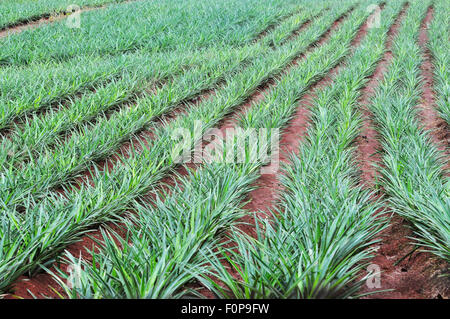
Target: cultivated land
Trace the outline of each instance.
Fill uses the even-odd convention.
[[[72,0],[20,1],[0,0],[0,298],[396,298],[450,298],[450,167],[449,163],[450,87],[450,3],[446,0],[288,0],[152,1]]]

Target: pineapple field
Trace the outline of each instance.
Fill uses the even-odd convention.
[[[0,299],[187,299],[318,299],[448,299],[450,295],[450,3],[446,0],[127,0],[0,0]]]

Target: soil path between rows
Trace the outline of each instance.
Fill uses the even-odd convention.
[[[446,121],[441,118],[437,110],[436,95],[434,88],[434,68],[432,55],[428,47],[429,41],[429,26],[433,18],[434,8],[431,6],[428,10],[425,18],[422,24],[419,36],[418,43],[421,49],[423,57],[423,62],[421,66],[422,86],[422,94],[420,104],[417,106],[419,111],[419,118],[422,128],[429,131],[432,141],[440,151],[446,155],[447,160],[445,164],[446,169],[450,169],[448,161],[450,155],[447,148],[450,147],[450,132],[448,127]]]

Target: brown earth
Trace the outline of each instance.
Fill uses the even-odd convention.
[[[422,84],[422,95],[420,104],[418,105],[420,122],[422,126],[422,128],[430,132],[431,139],[438,149],[446,155],[447,159],[445,164],[447,169],[450,169],[450,166],[448,162],[449,156],[448,147],[450,147],[450,132],[446,122],[440,116],[437,110],[436,99],[436,94],[434,90],[434,66],[432,62],[432,56],[428,46],[429,40],[428,29],[432,19],[434,11],[433,7],[430,7],[422,24],[419,36],[418,43],[422,51],[423,57],[423,62],[421,66],[421,75],[423,79]]]

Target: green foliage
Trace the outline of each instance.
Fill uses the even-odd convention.
[[[111,3],[119,3],[126,0],[4,0],[0,2],[0,30],[20,24],[29,22],[43,17],[47,17],[53,14],[66,13],[68,9],[69,5],[76,5],[80,7],[96,7]]]
[[[225,250],[223,256],[215,259],[216,275],[218,281],[205,278],[205,283],[221,297],[234,298],[345,298],[358,297],[360,288],[367,277],[360,273],[367,266],[373,249],[368,247],[377,241],[376,236],[388,224],[377,212],[383,204],[372,198],[372,193],[360,187],[354,173],[355,155],[351,144],[359,133],[361,118],[356,109],[361,89],[384,53],[383,47],[375,45],[385,41],[387,31],[401,8],[401,3],[394,3],[383,10],[381,29],[371,29],[361,44],[348,59],[334,79],[334,85],[319,90],[311,108],[312,114],[312,125],[308,131],[307,140],[300,146],[299,155],[291,154],[289,164],[284,167],[281,181],[283,189],[272,218],[268,219],[255,216],[258,234],[255,239],[236,231],[230,236],[237,245],[236,249]],[[281,91],[283,87],[296,99],[294,86],[289,87],[286,83],[303,77],[294,70],[292,77],[288,76],[277,88]],[[350,26],[344,38],[334,44],[348,45],[355,32]],[[280,98],[270,107],[283,109],[283,101],[287,99]],[[248,114],[265,114],[254,107]],[[266,119],[276,119],[270,112]],[[239,278],[234,277],[232,273],[239,273]],[[224,257],[230,266],[222,262]],[[313,68],[314,63],[307,63]],[[340,30],[346,29],[344,24]]]
[[[450,36],[449,26],[450,20],[448,13],[450,9],[450,5],[447,1],[439,0],[433,3],[434,11],[433,18],[428,32],[429,38],[429,46],[433,59],[435,78],[434,89],[438,98],[437,97],[437,102],[441,116],[450,128],[450,46],[449,42]]]
[[[0,39],[0,273],[0,293],[7,292],[19,275],[32,275],[49,267],[67,247],[89,233],[95,225],[119,221],[124,227],[125,236],[105,227],[91,262],[66,253],[65,262],[75,267],[75,273],[52,273],[70,298],[178,298],[201,295],[195,287],[201,283],[222,298],[356,298],[366,278],[363,272],[373,253],[372,245],[389,220],[378,215],[381,207],[389,207],[412,222],[418,243],[448,261],[450,241],[450,181],[444,167],[445,156],[432,143],[427,132],[418,125],[416,105],[419,99],[421,53],[417,44],[418,30],[430,0],[411,3],[391,51],[394,57],[370,104],[384,148],[380,185],[387,194],[386,199],[375,200],[372,191],[361,188],[356,169],[354,141],[361,129],[361,115],[357,110],[362,88],[385,52],[386,34],[406,1],[387,1],[381,13],[380,28],[369,28],[361,43],[352,49],[352,40],[369,15],[369,0],[328,1],[236,0],[226,1],[154,0],[109,4],[106,9],[83,12],[81,29],[68,29],[64,20]],[[244,129],[283,129],[293,117],[302,96],[341,61],[332,86],[319,89],[312,105],[308,136],[281,171],[282,191],[271,220],[242,209],[265,161],[251,161],[247,155],[242,163],[203,163],[167,188],[160,188],[162,179],[176,167],[182,144],[173,135],[180,127],[192,137],[188,144],[189,157],[204,136],[269,80],[272,88],[237,119]],[[448,122],[448,21],[446,0],[435,0],[429,47],[433,56],[439,110]],[[26,1],[0,1],[0,28],[64,9],[66,1],[46,0],[33,7]],[[238,230],[241,216],[255,215],[256,239]],[[314,46],[339,17],[345,16],[326,42]],[[96,0],[70,1],[76,4],[92,6],[118,1]],[[114,153],[118,161],[112,166],[97,164],[109,159]],[[309,49],[306,58],[290,65],[293,59]],[[120,146],[131,141],[128,151],[119,154]],[[144,130],[151,132],[149,136],[137,134]],[[307,27],[298,32],[299,27],[308,22]],[[248,156],[251,144],[244,148]]]
[[[421,88],[420,65],[422,61],[421,51],[417,43],[420,25],[425,15],[430,1],[411,3],[407,17],[403,23],[393,49],[394,58],[389,69],[377,91],[370,108],[374,113],[384,152],[383,157],[382,177],[380,184],[389,196],[389,203],[395,212],[411,221],[415,228],[416,240],[422,246],[448,261],[450,256],[450,181],[443,164],[444,154],[438,150],[431,140],[429,134],[421,128],[418,122],[418,111],[415,106],[419,103]]]
[[[252,40],[265,28],[299,9],[299,2],[291,0],[287,1],[278,0],[262,2],[258,0],[202,1],[183,0],[174,2],[173,0],[134,1],[108,6],[101,10],[92,10],[81,14],[80,28],[69,28],[64,20],[49,24],[33,30],[28,30],[15,35],[0,39],[0,59],[4,64],[19,65],[33,62],[64,61],[78,56],[111,55],[133,51],[142,50],[149,53],[162,52],[170,53],[174,51],[183,52],[193,47],[202,48],[221,43],[228,45],[239,45]]]
[[[199,137],[216,124],[235,107],[244,102],[262,83],[280,72],[292,59],[303,51],[313,42],[320,37],[320,34],[305,34],[309,37],[304,41],[290,41],[274,50],[270,49],[247,64],[246,68],[225,76],[222,87],[215,90],[215,94],[197,104],[189,103],[186,107],[186,115],[178,117],[165,125],[149,125],[155,137],[144,142],[136,149],[132,148],[129,155],[120,157],[121,165],[116,165],[110,170],[100,170],[96,168],[90,172],[92,178],[89,184],[81,183],[76,187],[66,188],[65,197],[51,191],[49,181],[63,180],[68,177],[66,169],[56,170],[52,164],[56,159],[62,169],[67,165],[80,169],[80,163],[69,154],[63,160],[49,154],[39,167],[48,167],[32,177],[36,181],[42,181],[38,190],[33,184],[27,184],[26,179],[14,174],[8,179],[3,177],[1,188],[9,192],[2,192],[1,235],[5,237],[4,244],[1,248],[7,258],[0,260],[1,289],[7,288],[13,280],[26,271],[35,272],[39,266],[48,264],[56,254],[69,244],[80,238],[90,226],[115,219],[130,207],[135,199],[144,194],[175,165],[173,155],[179,147],[178,141],[174,140],[172,134],[176,128],[185,128],[194,131],[196,120],[205,124]],[[111,152],[122,141],[127,140],[120,134],[115,133],[120,127],[111,125],[111,133],[118,137],[111,140],[107,134],[99,132],[90,136],[101,148],[91,148],[90,144],[85,144],[92,159],[96,159],[95,154]],[[131,108],[114,114],[111,119],[121,118],[122,114],[130,114],[119,122],[115,122],[132,131],[147,124],[150,113],[135,111]],[[166,101],[183,100],[179,94],[154,95],[155,103],[148,105],[160,109],[169,105],[160,102]],[[187,98],[195,94],[190,86],[179,82],[179,88]],[[12,186],[17,181],[21,181],[22,185],[28,185],[29,192],[16,192]],[[329,26],[334,19],[345,11],[346,7],[335,10],[334,17],[328,17]],[[170,92],[170,85],[160,89]],[[320,20],[312,25],[321,24],[325,21]],[[110,140],[109,148],[103,143]],[[89,132],[87,128],[80,138]],[[205,72],[197,72],[198,77]],[[80,152],[77,156],[87,156]],[[327,27],[322,27],[324,33]]]

